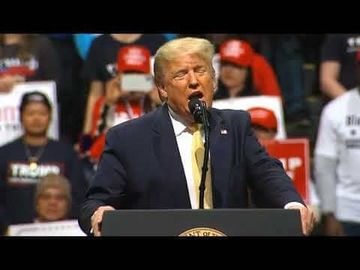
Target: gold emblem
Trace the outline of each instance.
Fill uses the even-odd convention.
[[[36,162],[32,161],[31,163],[30,161],[29,167],[31,171],[32,169],[32,171],[37,169],[38,165]]]
[[[198,227],[200,228],[193,228],[185,231],[178,235],[181,236],[200,237],[212,237],[223,236],[227,236],[224,233],[215,229],[203,227]]]

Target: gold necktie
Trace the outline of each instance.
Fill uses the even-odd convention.
[[[201,174],[204,156],[205,149],[204,144],[201,137],[201,125],[197,125],[194,133],[192,139],[192,167],[194,182],[195,193],[196,195],[197,206],[199,206],[199,188],[201,180]],[[208,167],[205,184],[204,205],[204,209],[212,209],[213,207],[212,193],[211,176],[210,159],[209,157]]]

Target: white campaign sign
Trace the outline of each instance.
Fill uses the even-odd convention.
[[[269,109],[274,112],[278,122],[278,131],[275,139],[286,139],[287,135],[286,136],[285,126],[282,103],[280,97],[270,96],[254,96],[252,97],[243,97],[233,98],[218,100],[213,101],[213,107],[219,109],[247,110],[253,107],[261,107]]]
[[[1,146],[15,139],[20,136],[23,132],[20,121],[19,108],[21,100],[23,94],[28,92],[37,91],[41,92],[47,95],[51,103],[52,107],[52,120],[48,132],[48,136],[54,139],[59,139],[58,108],[56,88],[56,83],[52,81],[40,81],[38,82],[30,82],[18,84],[8,93],[0,93],[0,146]]]
[[[23,224],[15,225],[10,225],[8,229],[7,235],[10,236],[86,236],[84,232],[80,228],[77,220],[68,220],[66,221],[60,221],[40,223]]]

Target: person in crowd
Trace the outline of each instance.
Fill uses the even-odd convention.
[[[263,56],[255,52],[250,45],[250,44],[245,41],[236,39],[231,39],[226,41],[221,45],[219,50],[220,60],[220,70],[219,75],[218,88],[214,96],[214,99],[222,99],[224,98],[257,95],[262,95],[281,96],[281,92],[279,86],[276,76],[271,66]]]
[[[104,34],[95,38],[92,43],[86,60],[84,64],[83,73],[85,80],[89,82],[89,90],[83,128],[83,134],[87,134],[91,132],[92,114],[96,100],[105,94],[105,83],[116,74],[116,61],[118,52],[121,47],[129,45],[140,45],[149,49],[152,56],[162,44],[166,42],[166,37],[162,34],[120,34],[114,33],[112,34]]]
[[[106,83],[105,95],[98,98],[95,104],[92,119],[91,133],[80,138],[81,153],[85,151],[93,164],[97,164],[105,145],[105,135],[108,129],[115,125],[138,117],[154,109],[160,102],[153,80],[151,73],[150,64],[151,57],[150,52],[147,48],[139,45],[130,45],[121,48],[118,53],[117,60],[117,74]]]
[[[53,80],[57,83],[60,77],[60,68],[58,56],[50,40],[43,35],[27,34],[0,34],[0,92],[8,92],[18,83],[29,81]]]
[[[320,86],[323,93],[327,98],[327,100],[333,99],[345,93],[349,89],[357,88],[358,82],[356,70],[357,70],[357,64],[356,55],[359,50],[360,52],[360,34],[328,34],[322,46],[321,51],[320,81]]]
[[[358,171],[360,152],[360,92],[359,94],[360,75],[358,77],[358,86],[348,91],[329,102],[324,108],[321,114],[319,127],[315,150],[315,174],[320,200],[320,206],[323,217],[325,234],[331,236],[360,236],[360,196],[359,169]],[[357,64],[356,69],[357,75],[360,74],[360,50],[357,54]]]
[[[270,140],[275,139],[277,132],[278,128],[278,124],[277,119],[273,111],[269,109],[261,107],[254,107],[247,110],[250,114],[251,120],[251,125],[255,135],[259,140]]]
[[[48,222],[59,221],[69,219],[70,215],[71,205],[71,186],[68,180],[64,176],[53,174],[49,174],[40,179],[40,180],[37,184],[35,194],[35,207],[36,215],[35,222]]]

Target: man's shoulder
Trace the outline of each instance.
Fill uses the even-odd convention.
[[[242,110],[224,109],[220,109],[212,108],[212,113],[220,117],[224,120],[232,120],[237,119],[237,120],[241,119],[245,120],[249,118],[249,113],[246,111]]]

